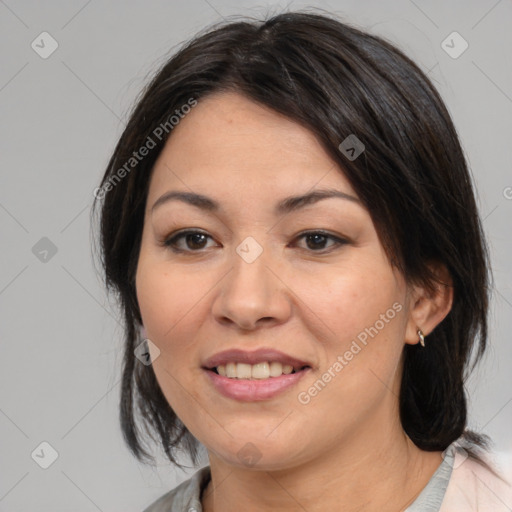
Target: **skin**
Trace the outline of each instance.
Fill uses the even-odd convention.
[[[418,344],[418,327],[427,336],[451,309],[451,287],[439,287],[434,295],[407,283],[389,262],[367,210],[359,202],[330,197],[285,215],[275,216],[274,205],[286,197],[321,188],[334,188],[358,198],[340,168],[325,152],[313,133],[296,123],[235,93],[217,93],[204,99],[175,127],[152,172],[136,279],[137,294],[146,334],[161,352],[152,365],[166,399],[189,430],[207,448],[213,478],[202,496],[203,510],[213,512],[249,511],[291,510],[398,511],[410,504],[419,494],[442,461],[441,452],[426,452],[417,448],[403,431],[399,418],[398,401],[404,344]],[[313,370],[296,386],[267,401],[243,402],[222,396],[212,386],[200,365],[208,357],[227,348],[253,349],[270,346],[311,363]],[[349,349],[353,340],[397,303],[402,307],[307,405],[299,402],[297,395],[314,384]],[[167,202],[152,210],[154,201],[170,190],[201,193],[219,201],[222,210],[212,213],[179,201]],[[254,238],[264,250],[253,263],[246,263],[235,250],[248,235]],[[182,238],[176,245],[187,253],[175,253],[162,242],[183,228],[197,229],[209,235],[205,238]],[[236,453],[249,442],[255,445],[261,458],[249,468]],[[321,229],[348,241],[340,246],[332,239],[297,238],[302,231]]]

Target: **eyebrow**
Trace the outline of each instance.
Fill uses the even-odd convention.
[[[338,198],[361,204],[360,199],[336,189],[318,189],[308,193],[296,196],[291,196],[283,199],[275,207],[274,212],[277,216],[298,210],[308,205],[314,204],[321,200],[332,198]],[[177,191],[168,191],[156,200],[152,207],[152,212],[158,207],[171,201],[180,201],[189,204],[205,211],[218,212],[221,208],[220,204],[212,198],[198,193]]]

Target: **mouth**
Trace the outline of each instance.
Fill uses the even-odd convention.
[[[314,369],[312,363],[302,360],[270,347],[263,347],[256,350],[250,351],[238,348],[234,348],[220,352],[203,361],[202,368],[210,383],[216,391],[224,396],[235,400],[246,401],[254,401],[267,400],[274,397],[295,385],[306,375]]]
[[[207,370],[214,371],[219,375],[231,378],[259,379],[260,378],[277,377],[283,374],[288,374],[301,371],[306,367],[313,367],[309,361],[302,360],[272,348],[261,348],[251,351],[235,348],[215,354],[203,362],[202,367]]]

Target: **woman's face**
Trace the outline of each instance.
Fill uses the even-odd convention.
[[[332,453],[333,447],[349,443],[359,433],[396,428],[402,350],[410,328],[408,289],[400,274],[390,265],[370,217],[341,171],[309,130],[232,92],[204,98],[178,123],[154,167],[149,190],[136,282],[138,300],[147,336],[161,352],[152,364],[158,381],[169,404],[191,432],[214,455],[232,466],[256,463],[263,469],[291,467]],[[222,377],[204,368],[208,359],[222,351],[233,349],[250,352],[260,349],[275,349],[310,366],[294,375],[252,380]],[[277,208],[287,198],[329,189],[349,196],[297,202],[293,208]],[[174,198],[154,204],[170,191],[206,196],[218,205],[216,210]],[[240,366],[239,371],[265,377],[265,365],[254,367]],[[269,385],[290,380],[278,393],[268,394]],[[185,230],[200,232],[172,238]],[[268,365],[279,373],[279,365]],[[279,358],[271,354],[265,359]]]

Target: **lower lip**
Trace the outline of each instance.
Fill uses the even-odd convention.
[[[266,379],[240,379],[224,377],[211,370],[205,370],[213,385],[220,393],[229,398],[242,401],[260,401],[269,399],[290,388],[299,382],[312,368],[308,368],[292,374],[284,374],[279,377],[270,377]]]

